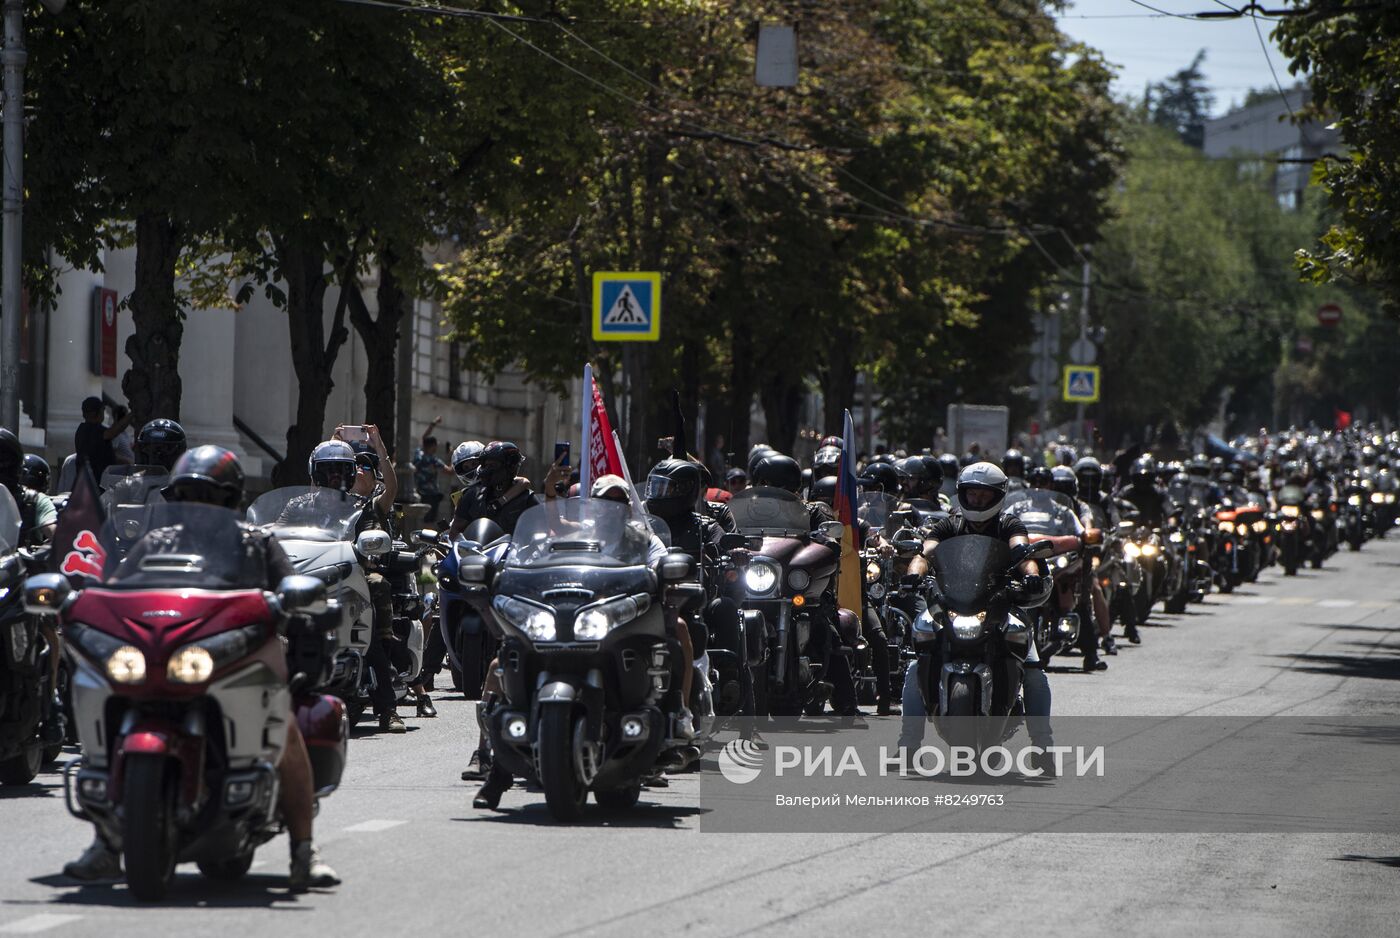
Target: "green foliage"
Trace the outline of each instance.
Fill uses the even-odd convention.
[[[1181,69],[1166,80],[1149,86],[1144,103],[1152,124],[1174,132],[1184,144],[1198,150],[1204,147],[1204,125],[1216,100],[1205,82],[1202,65],[1206,57],[1206,49],[1201,49],[1186,68]]]

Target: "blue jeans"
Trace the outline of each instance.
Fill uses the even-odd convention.
[[[1023,672],[1023,700],[1029,734],[1033,743],[1043,747],[1054,743],[1050,723],[1051,693],[1047,676],[1039,666],[1037,658],[1034,668],[1029,666]],[[928,714],[919,687],[918,660],[911,661],[905,675],[902,699],[902,722],[898,745],[911,752],[923,744]]]

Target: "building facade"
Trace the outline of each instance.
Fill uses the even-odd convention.
[[[1270,95],[1260,102],[1236,109],[1220,117],[1206,122],[1203,150],[1206,156],[1214,158],[1258,157],[1265,161],[1272,161],[1272,184],[1274,194],[1281,206],[1293,209],[1300,208],[1315,160],[1330,155],[1341,156],[1346,152],[1338,130],[1315,121],[1293,122],[1292,117],[1310,101],[1310,92],[1299,86],[1282,95]]]

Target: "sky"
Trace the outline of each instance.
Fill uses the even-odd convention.
[[[1223,113],[1242,100],[1248,89],[1275,86],[1253,22],[1248,18],[1200,21],[1157,14],[1130,0],[1072,0],[1059,22],[1068,35],[1102,51],[1107,61],[1119,68],[1114,92],[1140,97],[1147,83],[1158,81],[1189,65],[1199,48],[1207,51],[1203,71],[1216,96],[1213,117]],[[1192,13],[1243,6],[1244,0],[1143,0],[1147,5],[1169,13]],[[1280,82],[1288,89],[1297,82],[1287,71],[1287,61],[1269,37],[1273,24],[1262,17],[1258,22]],[[1283,0],[1261,3],[1266,8],[1287,6]]]

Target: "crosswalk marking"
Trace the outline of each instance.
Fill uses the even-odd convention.
[[[42,913],[38,914],[0,925],[0,933],[17,934],[32,934],[41,932],[80,920],[84,916],[71,914]]]
[[[403,825],[407,821],[384,819],[372,819],[344,828],[346,833],[370,833],[379,832]]]

